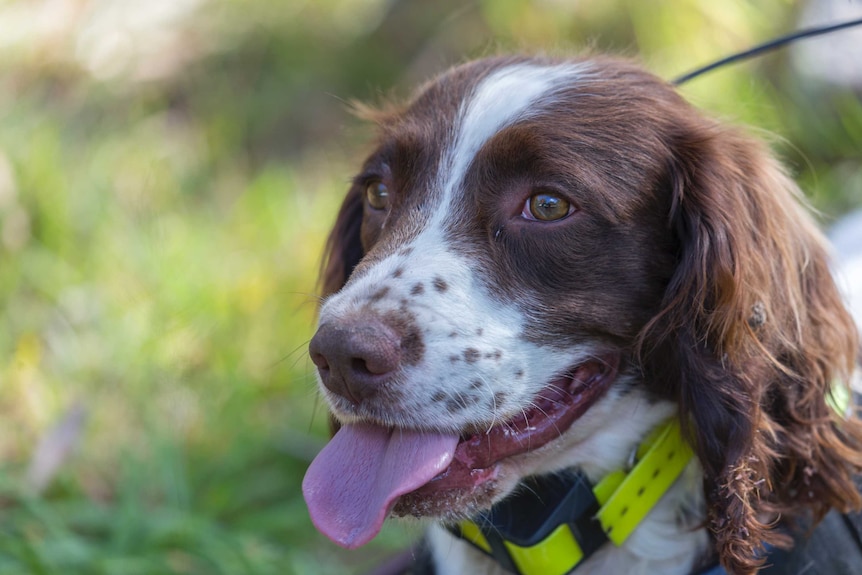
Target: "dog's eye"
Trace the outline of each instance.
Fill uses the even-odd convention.
[[[368,203],[373,209],[380,210],[386,209],[389,204],[389,194],[388,187],[383,183],[379,181],[373,181],[366,186],[366,199]]]
[[[522,217],[530,220],[547,221],[554,221],[562,219],[571,214],[575,210],[570,202],[552,193],[538,193],[527,199],[522,211]]]

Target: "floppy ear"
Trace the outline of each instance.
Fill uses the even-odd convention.
[[[770,530],[777,517],[812,515],[816,521],[832,507],[844,510],[862,505],[851,477],[862,469],[862,433],[858,421],[841,417],[827,403],[833,386],[847,386],[858,349],[857,331],[830,276],[825,241],[801,206],[800,192],[761,144],[704,120],[678,129],[668,142],[674,156],[666,182],[672,194],[670,222],[678,244],[678,262],[659,311],[643,330],[639,344],[645,373],[657,391],[678,401],[680,417],[705,472],[705,486],[710,525],[723,564],[731,573],[753,573],[763,561],[757,558],[764,543],[787,545],[790,540]]]
[[[336,221],[327,241],[320,275],[321,293],[323,297],[329,296],[340,290],[344,285],[355,267],[364,255],[364,251],[361,241],[361,229],[363,213],[363,198],[359,187],[353,186],[345,198],[339,211]]]

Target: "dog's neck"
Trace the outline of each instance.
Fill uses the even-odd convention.
[[[708,537],[704,524],[704,505],[702,487],[702,472],[696,461],[691,460],[677,479],[621,545],[608,542],[576,567],[577,574],[638,573],[689,574],[702,566],[703,558],[707,555]],[[436,525],[430,532],[428,538],[437,573],[507,573],[495,560]],[[596,481],[602,477],[596,476],[589,479]],[[680,462],[685,465],[686,458]]]
[[[701,472],[698,463],[693,462],[620,548],[609,542],[576,568],[577,575],[600,575],[610,573],[688,575],[698,567],[706,555],[709,542],[707,531],[703,526],[704,508]],[[503,575],[508,573],[492,559],[466,542],[457,538],[444,528],[436,525],[429,530],[427,537],[437,575],[455,575],[463,573]]]

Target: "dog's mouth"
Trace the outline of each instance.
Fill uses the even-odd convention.
[[[367,423],[344,425],[312,463],[303,482],[303,491],[313,523],[324,534],[336,543],[347,548],[360,547],[375,537],[389,514],[433,515],[463,513],[465,502],[490,501],[501,465],[508,459],[540,448],[561,435],[601,397],[616,377],[619,359],[615,353],[576,365],[565,375],[549,383],[533,400],[530,408],[519,415],[479,433],[459,434],[387,428]]]

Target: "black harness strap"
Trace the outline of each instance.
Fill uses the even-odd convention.
[[[842,515],[833,510],[821,522],[809,537],[800,537],[796,539],[794,547],[789,550],[773,550],[768,556],[766,566],[759,572],[763,575],[862,575],[862,515],[857,513]]]

